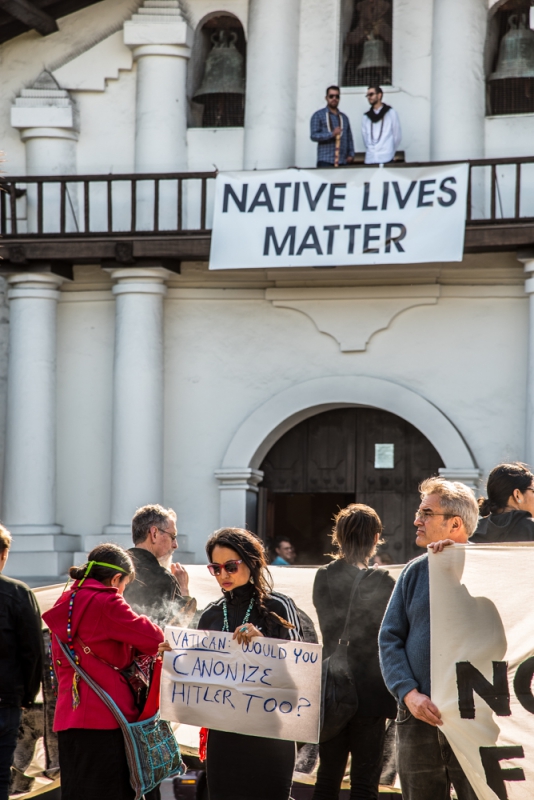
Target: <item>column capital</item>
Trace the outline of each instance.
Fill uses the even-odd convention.
[[[250,468],[225,468],[216,470],[214,474],[220,485],[219,487],[221,491],[232,490],[245,490],[258,492],[258,485],[263,479],[264,475],[263,471]]]
[[[36,298],[59,300],[60,294],[59,287],[64,281],[63,277],[50,273],[26,273],[14,273],[7,276],[8,288],[8,299]]]
[[[450,481],[458,481],[463,483],[474,491],[478,489],[478,485],[481,475],[481,470],[476,468],[440,468],[438,470],[440,477]]]
[[[20,129],[23,140],[34,137],[77,139],[79,126],[78,116],[76,106],[68,91],[61,88],[53,75],[45,70],[39,76],[31,87],[22,90],[11,108],[11,126]]]
[[[524,264],[525,277],[525,292],[530,295],[534,294],[534,250],[524,250],[516,254],[517,260]]]
[[[134,58],[144,55],[174,55],[189,59],[193,40],[193,33],[182,11],[180,4],[177,0],[146,0],[143,4],[124,25],[124,43],[128,46],[134,48]],[[150,52],[144,48],[148,46],[158,46],[156,50]],[[160,51],[159,46],[175,46],[162,48]]]
[[[108,272],[112,280],[116,282],[112,289],[114,295],[133,293],[136,294],[158,294],[165,295],[167,291],[166,281],[176,273],[162,267],[132,267],[130,268],[105,268],[104,271]]]

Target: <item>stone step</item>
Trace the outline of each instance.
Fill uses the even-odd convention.
[[[39,552],[72,552],[80,549],[82,545],[82,536],[66,534],[19,534],[14,536],[10,552],[11,554],[24,552],[33,554]]]
[[[172,561],[188,565],[195,564],[196,562],[196,554],[192,551],[179,549],[175,555]],[[72,565],[80,566],[87,562],[88,553],[81,551],[79,551],[72,554],[73,558]]]
[[[52,576],[17,576],[17,579],[27,584],[31,588],[35,588],[55,585],[60,584],[66,584],[68,576],[65,573],[64,575]]]
[[[10,552],[9,558],[5,568],[5,574],[11,577],[27,576],[25,578],[43,577],[51,584],[57,581],[57,576],[66,575],[73,562],[73,553],[66,551],[40,551],[24,552]]]
[[[176,9],[180,9],[180,3],[176,0],[146,0],[141,8],[157,8]]]
[[[145,15],[153,16],[153,15],[157,16],[178,17],[182,18],[182,14],[180,10],[176,8],[168,8],[152,7],[148,8],[142,7],[138,9],[137,14],[141,16],[147,16]]]

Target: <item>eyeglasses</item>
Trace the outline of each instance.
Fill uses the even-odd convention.
[[[376,96],[376,94],[375,92],[371,92],[366,94],[366,98],[368,98]]]
[[[243,563],[243,560],[229,560],[223,564],[215,563],[211,563],[207,565],[209,572],[214,576],[219,576],[223,568],[227,574],[234,574],[238,571],[240,563]]]
[[[162,529],[157,526],[156,526],[159,531],[167,535],[171,538],[172,541],[176,541],[178,535],[171,532],[164,529]]]
[[[340,97],[340,95],[338,94],[329,94],[328,97],[330,99],[339,99]]]
[[[427,520],[433,517],[442,516],[445,518],[450,518],[456,515],[441,513],[437,513],[430,510],[418,510],[415,514],[415,520],[421,519],[422,520]]]

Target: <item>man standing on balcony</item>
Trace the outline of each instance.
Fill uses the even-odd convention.
[[[366,96],[370,104],[370,109],[363,115],[362,124],[362,136],[366,150],[365,159],[365,164],[383,164],[393,161],[402,137],[399,119],[395,110],[390,106],[382,102],[383,94],[382,89],[378,86],[369,86]]]
[[[340,98],[340,90],[338,86],[328,86],[326,93],[327,107],[314,113],[311,119],[310,130],[311,140],[318,143],[317,167],[328,168],[341,166],[352,163],[354,155],[354,147],[352,134],[348,117],[338,110]]]

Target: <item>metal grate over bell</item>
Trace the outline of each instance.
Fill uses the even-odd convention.
[[[527,25],[527,14],[510,14],[507,20],[507,31],[501,40],[497,62],[495,70],[488,79],[489,101],[488,113],[497,115],[521,113],[532,113],[534,109],[534,33]]]
[[[210,36],[213,45],[206,60],[203,79],[200,87],[194,96],[193,100],[204,105],[203,127],[213,127],[243,126],[244,122],[245,66],[243,57],[236,47],[237,35],[234,31],[220,30]]]

